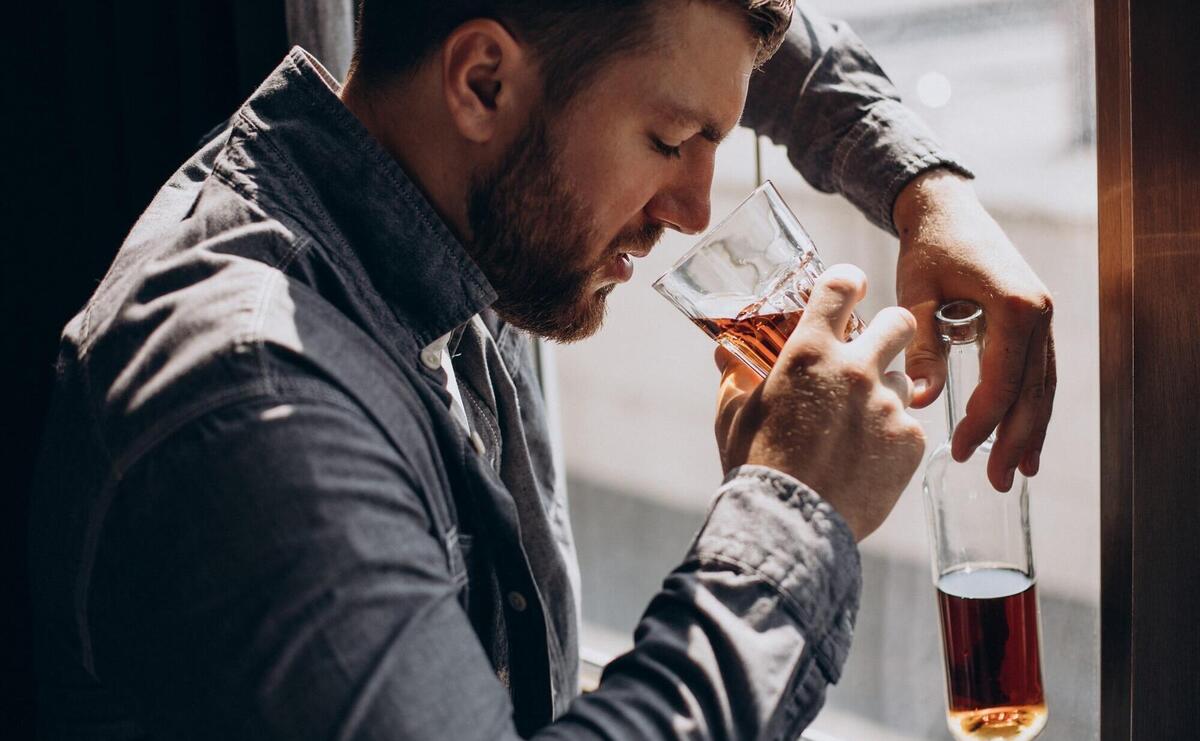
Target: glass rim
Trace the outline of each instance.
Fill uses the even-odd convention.
[[[713,227],[703,234],[693,246],[686,251],[663,273],[650,285],[656,290],[662,292],[665,279],[710,244],[714,235],[722,229],[742,207],[762,193],[767,193],[769,198],[772,192],[782,203],[782,198],[771,180],[766,179],[741,201]]]
[[[968,324],[982,317],[984,309],[976,302],[964,299],[960,299],[943,304],[936,312],[936,319],[948,325],[957,326]]]
[[[935,316],[936,323],[943,342],[953,345],[962,345],[979,341],[983,336],[986,325],[983,306],[971,300],[960,299],[948,302],[937,309]]]

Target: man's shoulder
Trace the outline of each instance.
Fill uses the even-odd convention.
[[[211,208],[202,201],[230,197],[218,191],[198,198],[199,203],[188,218],[137,233],[140,239],[127,243],[94,297],[64,331],[59,384],[80,386],[112,457],[153,443],[153,439],[217,406],[248,398],[338,388],[338,367],[370,368],[381,374],[385,359],[370,337],[302,280],[288,274],[286,258],[306,250],[308,237],[275,219],[233,207]]]

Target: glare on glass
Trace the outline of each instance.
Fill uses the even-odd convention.
[[[765,379],[788,337],[798,323],[817,279],[824,267],[811,240],[770,181],[765,182],[653,284],[655,288],[706,333]],[[846,328],[847,339],[858,335],[864,325],[855,314]]]

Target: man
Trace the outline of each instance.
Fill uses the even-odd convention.
[[[971,433],[955,441],[965,455],[1001,417],[1007,448],[992,471],[998,484],[1016,465],[1033,472],[1053,379],[1046,293],[966,189],[952,160],[937,151],[889,99],[886,82],[847,33],[808,17],[756,85],[746,120],[790,143],[793,160],[814,178],[851,194],[878,222],[901,231],[900,296],[915,310],[887,309],[851,344],[837,336],[866,287],[858,270],[837,266],[826,273],[771,376],[755,385],[726,357],[717,433],[727,477],[688,555],[646,610],[633,651],[611,664],[598,691],[577,698],[573,551],[562,492],[555,491],[528,334],[569,342],[596,331],[608,295],[667,227],[694,234],[706,227],[715,146],[741,117],[753,70],[778,47],[792,12],[788,0],[597,2],[396,3],[365,0],[352,73],[342,88],[300,49],[292,52],[218,137],[181,168],[140,218],[96,294],[66,330],[31,536],[44,734],[96,737],[491,739],[502,738],[794,738],[813,718],[847,654],[860,584],[855,543],[881,524],[919,461],[924,440],[905,406],[932,401],[942,382],[926,311],[950,294],[998,304],[998,341]],[[909,379],[885,367],[910,344]],[[846,449],[859,450],[859,466],[841,465]],[[790,80],[792,103],[775,99]]]

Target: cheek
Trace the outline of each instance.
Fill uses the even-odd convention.
[[[603,137],[578,135],[564,153],[563,161],[574,190],[592,220],[591,227],[605,244],[624,229],[641,227],[644,222],[640,215],[657,191],[659,180],[663,177],[664,160],[641,141],[641,137],[630,131]]]
[[[611,239],[626,228],[640,228],[642,224],[641,214],[654,191],[646,189],[635,177],[616,177],[603,184],[603,189],[592,202],[598,229],[606,239]],[[618,174],[631,175],[627,172]]]
[[[598,234],[607,242],[624,230],[632,228],[641,228],[644,223],[643,211],[657,191],[655,182],[658,172],[641,165],[636,158],[608,160],[585,185],[586,191],[583,195]]]

